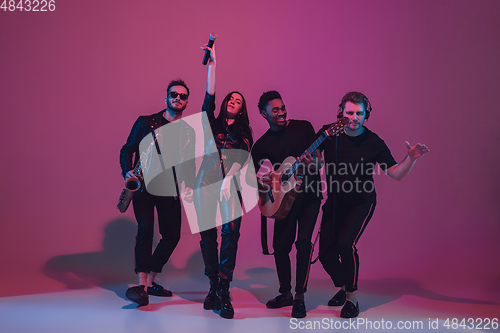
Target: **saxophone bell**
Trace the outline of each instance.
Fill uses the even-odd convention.
[[[130,203],[134,195],[135,191],[139,190],[141,186],[141,184],[140,180],[136,177],[131,177],[125,180],[125,187],[122,191],[120,195],[118,204],[117,205],[117,209],[122,213],[123,213],[127,210]]]
[[[137,191],[141,186],[141,183],[139,179],[135,177],[129,177],[125,182],[125,188],[130,191],[133,192]]]

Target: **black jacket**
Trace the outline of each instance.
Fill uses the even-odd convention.
[[[128,137],[126,142],[120,150],[120,164],[124,178],[128,171],[133,170],[134,166],[138,163],[140,156],[139,149],[139,145],[142,139],[158,128],[169,123],[163,116],[165,109],[155,114],[147,116],[140,116],[135,122]],[[180,140],[182,147],[180,147],[181,151],[187,156],[194,156],[195,142],[195,134],[193,128],[183,121]],[[184,179],[186,182],[186,186],[192,188],[195,172],[195,165],[194,160],[185,161],[183,158],[181,167],[178,171],[177,179]],[[141,190],[145,187],[141,185]]]

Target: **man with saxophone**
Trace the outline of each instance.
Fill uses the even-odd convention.
[[[181,217],[180,188],[182,180],[186,180],[186,190],[182,198],[188,202],[192,200],[192,185],[188,181],[194,179],[195,170],[194,161],[183,160],[177,168],[168,169],[169,173],[158,178],[161,182],[160,186],[174,185],[176,195],[159,195],[148,186],[147,190],[141,175],[136,174],[138,168],[133,168],[141,162],[141,167],[145,167],[143,157],[140,152],[141,141],[148,136],[156,139],[149,145],[155,153],[161,154],[158,141],[162,141],[163,145],[162,150],[169,151],[181,151],[180,160],[186,158],[185,151],[194,152],[194,130],[181,119],[184,110],[188,104],[189,90],[185,82],[181,80],[173,80],[168,86],[166,92],[166,100],[167,108],[157,113],[147,116],[140,116],[134,124],[126,142],[120,150],[120,163],[122,170],[122,174],[126,180],[135,177],[141,185],[139,190],[135,192],[132,201],[134,212],[138,225],[135,248],[135,271],[138,276],[138,286],[128,288],[125,295],[128,299],[141,305],[149,304],[149,295],[171,297],[173,293],[155,282],[156,275],[161,272],[180,239]],[[158,140],[157,132],[161,132],[163,126],[172,124],[178,130],[179,136],[174,140]],[[152,248],[154,228],[154,211],[155,207],[158,215],[158,222],[161,239],[152,254]]]

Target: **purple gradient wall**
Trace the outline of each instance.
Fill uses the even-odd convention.
[[[192,91],[186,114],[199,113],[205,88],[206,68],[201,63],[203,45],[212,31],[218,34],[217,102],[232,89],[242,91],[250,105],[250,121],[257,139],[268,127],[255,106],[261,93],[274,88],[282,93],[290,118],[309,120],[316,129],[333,121],[340,98],[349,90],[363,91],[372,101],[373,113],[367,125],[384,139],[399,162],[406,154],[405,141],[426,143],[431,150],[404,181],[396,182],[386,176],[375,177],[379,201],[375,215],[358,245],[361,261],[361,279],[370,280],[389,278],[409,279],[433,291],[462,290],[487,300],[500,293],[498,175],[498,94],[500,87],[500,26],[498,1],[388,1],[147,1],[56,1],[56,11],[43,13],[0,11],[0,73],[2,178],[0,240],[0,296],[42,292],[108,282],[133,281],[133,237],[120,237],[120,230],[131,230],[132,210],[121,216],[114,207],[123,184],[117,156],[137,116],[157,112],[164,107],[164,90],[169,80],[182,76]],[[274,267],[272,258],[260,255],[258,214],[255,210],[244,216],[236,278],[247,279],[246,270],[253,267]],[[184,222],[182,239],[170,263],[170,271],[185,269],[199,250],[199,235],[192,235]],[[76,271],[46,274],[47,264],[59,260],[86,257],[88,270],[108,270],[102,275]],[[109,264],[114,254],[128,252],[131,259],[115,270]],[[328,278],[318,263],[310,273],[317,278]]]

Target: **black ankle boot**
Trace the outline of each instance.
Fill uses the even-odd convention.
[[[219,282],[217,281],[211,281],[210,284],[210,288],[209,292],[205,298],[203,306],[205,310],[213,310],[215,307],[215,302],[217,295],[217,290]]]
[[[217,290],[217,295],[215,303],[215,310],[220,310],[220,316],[227,319],[232,319],[234,316],[234,310],[231,302],[229,290],[229,280],[222,280],[219,282],[219,286]]]

